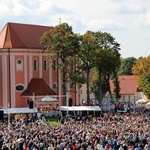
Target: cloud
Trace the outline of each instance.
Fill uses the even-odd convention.
[[[57,5],[53,3],[50,1],[45,1],[41,0],[43,1],[39,1],[38,8],[35,9],[35,10],[38,14],[43,13],[41,14],[49,13],[46,15],[50,15],[63,14],[67,14],[70,13],[68,14],[72,13],[72,11],[64,7],[58,5],[60,4],[57,4]]]
[[[150,28],[150,12],[146,13],[148,14],[139,15],[138,19],[135,20],[133,24],[133,27],[139,27]]]
[[[7,16],[5,15],[14,16],[18,16],[27,15],[31,17],[32,16],[38,16],[38,17],[42,16],[41,19],[44,16],[49,16],[49,17],[58,15],[59,14],[71,14],[73,13],[72,10],[61,6],[59,4],[55,4],[51,1],[47,0],[32,0],[34,1],[26,0],[25,2],[21,0],[11,0],[13,1],[5,0],[1,0],[0,3],[0,16]]]
[[[17,0],[11,0],[13,1],[5,0],[7,1],[2,0],[0,3],[0,16],[20,16],[31,13],[31,10],[21,4],[18,3]]]
[[[10,14],[10,6],[11,2],[9,3],[7,3],[7,0],[6,1],[2,0],[0,2],[0,16],[5,16]],[[7,6],[7,4],[8,4],[8,5]]]
[[[12,15],[19,16],[20,16],[31,13],[31,10],[30,10],[22,5],[18,3],[14,3],[14,6],[12,10],[11,9]]]
[[[135,3],[131,4],[133,3],[125,3],[127,4],[122,4],[118,5],[118,6],[114,12],[120,14],[136,14],[145,13],[147,11],[146,7],[142,5],[137,5],[139,4],[135,5]]]
[[[89,29],[94,31],[103,30],[118,30],[127,28],[127,26],[120,22],[115,21],[111,20],[91,20],[93,21],[89,22],[88,27]]]

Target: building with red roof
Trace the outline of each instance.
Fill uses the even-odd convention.
[[[63,104],[62,99],[59,95],[62,95],[62,89],[60,75],[57,69],[53,69],[47,66],[47,60],[48,52],[45,51],[45,45],[40,45],[40,37],[47,31],[53,30],[53,27],[47,26],[36,25],[26,24],[14,23],[8,22],[3,28],[0,33],[0,108],[6,108],[10,107],[12,108],[27,107],[27,101],[33,94],[37,97],[41,96],[39,97],[50,95],[57,95],[61,105]],[[70,93],[73,100],[79,98],[79,94],[77,90],[77,92]],[[57,60],[55,58],[52,63],[57,64]],[[75,104],[75,101],[72,102]]]
[[[47,66],[47,57],[49,53],[45,51],[45,46],[40,44],[40,37],[47,31],[53,30],[53,27],[47,26],[34,25],[28,24],[12,23],[8,22],[0,32],[0,108],[6,108],[10,107],[12,108],[27,107],[27,100],[33,96],[34,94],[36,98],[45,96],[50,95],[57,95],[60,101],[60,105],[63,105],[62,96],[61,98],[63,86],[61,82],[61,75],[56,68],[57,67],[52,68]],[[119,76],[120,85],[121,91],[120,90],[121,99],[125,101],[136,100],[140,97],[137,93],[137,88],[136,83],[133,76]],[[86,98],[86,86],[84,86],[80,89],[76,89],[78,86],[72,86],[74,92],[69,93],[73,100],[73,105],[83,104],[82,103]],[[110,81],[111,90],[113,95],[114,86],[112,81]],[[55,59],[51,62],[56,65],[58,61]]]
[[[135,76],[133,75],[120,75],[118,78],[120,86],[120,92],[121,98],[119,99],[123,102],[132,102],[134,105],[136,100],[141,98],[142,94],[143,94],[142,91],[139,91],[135,80]],[[113,80],[110,80],[110,84],[111,90],[113,97],[115,97],[114,88],[115,88],[114,85]]]

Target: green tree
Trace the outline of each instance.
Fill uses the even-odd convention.
[[[142,89],[143,93],[149,98],[150,98],[150,55],[146,57],[139,57],[136,62],[136,64],[132,67],[132,71],[135,76],[136,81],[139,88]]]
[[[132,72],[132,68],[134,64],[135,64],[137,59],[133,57],[129,57],[127,58],[123,59],[125,58],[121,58],[121,65],[119,69],[118,75],[132,75],[133,73]]]
[[[63,88],[63,95],[66,95],[67,90],[67,83],[76,78],[72,76],[76,73],[78,73],[75,68],[70,67],[75,64],[77,59],[76,54],[77,54],[80,47],[80,35],[73,33],[72,29],[71,25],[70,27],[67,23],[63,23],[53,27],[55,28],[49,31],[50,32],[45,32],[43,35],[40,39],[40,43],[46,45],[46,50],[51,53],[48,56],[48,60],[50,60],[50,62],[55,58],[57,58],[57,67],[61,73],[62,75],[62,83],[64,87]],[[66,100],[65,98],[63,104],[66,105]]]
[[[105,93],[106,89],[110,92],[108,93],[111,94],[110,87],[109,83],[110,77],[111,76],[117,71],[120,66],[120,55],[119,51],[120,49],[120,45],[119,43],[115,41],[115,39],[111,34],[104,32],[96,32],[95,34],[97,46],[96,44],[96,50],[94,55],[93,60],[94,67],[96,67],[98,72],[98,80],[97,86],[98,84],[99,101],[100,105],[102,104],[102,100]]]
[[[114,91],[113,91],[115,94],[115,98],[117,99],[121,98],[120,91],[121,90],[120,87],[120,82],[119,82],[117,73],[115,73],[113,81],[114,85]]]
[[[82,64],[78,67],[81,69],[85,72],[86,72],[86,77],[87,93],[87,105],[91,104],[90,103],[90,93],[89,84],[90,80],[89,77],[91,69],[94,67],[93,64],[93,58],[95,54],[94,50],[95,51],[96,42],[95,44],[96,41],[94,40],[96,40],[93,34],[93,32],[89,31],[87,31],[83,36],[82,34],[82,39],[80,45],[80,51],[78,51],[78,55],[80,59],[81,63]]]
[[[99,80],[98,70],[95,68],[93,71],[94,74],[93,75],[90,86],[91,92],[93,92],[95,96],[95,97],[98,101],[100,99],[99,88],[99,83],[100,85]],[[104,93],[103,96],[105,95],[104,94],[109,90],[110,86],[109,88],[110,84],[109,86],[109,80],[108,82],[107,76],[102,76],[102,86],[101,84],[102,88],[102,93]]]

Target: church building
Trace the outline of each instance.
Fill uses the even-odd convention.
[[[63,89],[62,91],[63,86],[62,86],[60,74],[56,67],[48,67],[47,61],[47,57],[49,53],[45,51],[44,46],[40,44],[40,38],[46,31],[53,30],[53,27],[48,26],[34,25],[29,24],[11,23],[7,23],[0,32],[0,108],[19,108],[28,106],[27,101],[34,96],[36,100],[40,98],[44,97],[48,95],[52,96],[56,96],[60,101],[60,105],[63,105],[63,101],[61,96]],[[68,94],[71,96],[73,105],[78,105],[80,102],[80,94],[79,89],[74,89],[77,87],[72,87],[74,92]],[[52,62],[54,66],[57,65],[57,60],[54,59]]]

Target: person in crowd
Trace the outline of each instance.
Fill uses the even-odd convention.
[[[46,119],[39,118],[28,121],[22,120],[12,120],[10,123],[10,130],[8,130],[8,125],[4,122],[0,124],[0,150],[35,150],[112,150],[110,149],[117,150],[150,150],[150,112],[144,110],[136,113],[136,111],[121,114],[116,112],[106,113],[98,117],[92,117],[78,116],[64,116],[59,118],[61,125],[57,126],[50,126]],[[21,143],[17,142],[21,140],[22,138]]]

